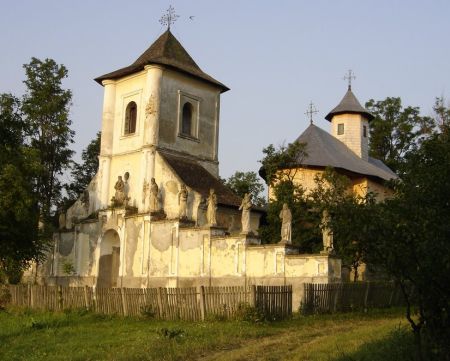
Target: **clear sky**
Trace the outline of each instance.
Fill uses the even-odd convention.
[[[319,110],[314,123],[328,131],[329,123],[323,118],[340,100],[346,91],[345,72],[351,68],[357,76],[353,83],[354,92],[362,104],[369,99],[381,100],[389,96],[401,96],[404,105],[420,106],[423,114],[431,115],[435,96],[450,98],[450,1],[339,0],[319,1],[224,1],[202,0],[191,1],[171,0],[124,1],[120,0],[70,1],[56,0],[22,1],[0,0],[0,92],[12,92],[19,96],[24,92],[22,64],[30,62],[31,57],[51,58],[69,68],[69,79],[63,84],[74,92],[71,116],[76,134],[74,148],[79,154],[100,128],[103,88],[93,81],[95,77],[130,64],[166,29],[157,22],[171,4],[180,17],[171,30],[202,69],[232,89],[222,95],[221,112],[220,147],[221,177],[228,177],[237,170],[258,170],[263,148],[271,143],[277,145],[294,140],[309,124],[305,112],[311,100]]]

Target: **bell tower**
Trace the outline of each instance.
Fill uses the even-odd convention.
[[[351,89],[351,83],[349,83],[348,90],[341,101],[332,111],[327,114],[326,119],[331,122],[331,134],[336,138],[342,142],[359,157],[367,161],[368,161],[368,148],[369,122],[373,119],[373,115],[361,105]]]
[[[213,175],[218,177],[218,151],[220,94],[228,90],[226,86],[202,71],[168,28],[155,42],[130,65],[94,79],[104,87],[101,146],[98,177],[98,193],[101,208],[108,206],[114,193],[114,185],[119,176],[128,173],[127,179],[131,204],[140,209],[142,205],[142,189],[155,175],[155,161],[157,152],[171,153],[198,162]]]

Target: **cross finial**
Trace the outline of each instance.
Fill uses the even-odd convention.
[[[169,31],[172,23],[173,25],[175,22],[179,17],[180,16],[175,13],[175,9],[170,5],[165,14],[161,17],[159,21],[161,25],[166,26]]]
[[[356,79],[356,77],[351,69],[349,69],[347,73],[344,77],[343,79],[346,80],[348,80],[348,90],[351,90],[351,85],[352,79]]]
[[[310,124],[313,124],[313,114],[318,113],[318,110],[317,110],[312,102],[310,102],[308,109],[305,113],[310,119]]]

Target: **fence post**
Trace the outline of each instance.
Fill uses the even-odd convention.
[[[368,298],[370,286],[370,282],[367,282],[367,286],[365,292],[364,303],[364,307],[366,311],[368,307]]]
[[[121,286],[120,291],[122,304],[123,312],[124,316],[127,316],[128,312],[127,311],[127,307],[126,298],[124,292],[124,290]]]
[[[252,307],[256,307],[256,286],[254,285],[251,286],[251,291],[250,304]]]
[[[32,287],[30,283],[28,283],[28,291],[27,289],[28,297],[28,307],[31,308],[32,308],[33,304],[32,299],[32,291],[31,287]]]
[[[88,311],[90,307],[89,308],[89,303],[88,299],[87,290],[88,286],[86,285],[85,284],[84,290],[84,294],[85,306]]]
[[[201,320],[203,321],[205,320],[206,312],[205,297],[205,293],[204,286],[200,286],[199,288],[200,300],[200,304]]]
[[[63,308],[63,301],[62,290],[62,286],[60,285],[57,286],[58,298],[58,306],[59,310],[62,310]]]
[[[162,293],[162,289],[163,288],[159,287],[157,289],[157,298],[159,311],[159,315],[160,319],[163,319],[164,312],[163,311]]]

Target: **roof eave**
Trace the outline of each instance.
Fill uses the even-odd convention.
[[[333,116],[337,115],[346,114],[359,114],[363,115],[367,118],[368,122],[371,122],[374,118],[374,116],[369,112],[351,111],[338,111],[336,112],[331,112],[326,115],[325,118],[327,120],[330,122],[332,121]]]

